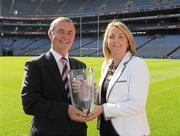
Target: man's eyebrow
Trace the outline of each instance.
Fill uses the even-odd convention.
[[[65,30],[61,28],[59,28],[58,31],[63,31],[64,33]],[[73,33],[75,32],[71,30],[69,31],[67,32],[69,33]]]
[[[71,30],[69,31],[67,32],[69,33],[73,33],[75,32]]]
[[[58,31],[64,31],[64,29],[59,28]]]

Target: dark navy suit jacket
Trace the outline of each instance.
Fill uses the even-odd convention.
[[[70,120],[68,116],[68,109],[69,101],[67,96],[67,92],[65,90],[61,75],[54,57],[51,52],[47,52],[47,53],[33,60],[27,61],[25,65],[25,75],[21,94],[23,109],[26,114],[33,116],[32,121],[32,126],[30,134],[32,136],[59,136],[78,135],[76,136],[86,135],[87,130],[87,126],[85,123],[81,123]],[[85,64],[75,59],[70,58],[70,68],[75,69],[86,68]]]

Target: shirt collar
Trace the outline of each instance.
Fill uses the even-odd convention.
[[[53,49],[51,48],[50,50],[54,57],[57,63],[62,57],[62,55],[58,53]],[[68,54],[64,57],[69,61],[68,56]]]

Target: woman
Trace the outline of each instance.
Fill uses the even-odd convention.
[[[103,46],[103,51],[105,58],[105,60],[102,66],[101,78],[99,84],[101,89],[100,90],[99,97],[100,105],[95,108],[93,112],[89,116],[89,120],[93,119],[100,116],[99,120],[100,126],[100,136],[144,136],[149,135],[150,132],[148,122],[146,115],[146,101],[148,92],[149,80],[149,74],[148,69],[144,61],[140,58],[135,56],[136,51],[134,39],[129,29],[122,22],[116,21],[112,21],[107,27],[104,37]]]

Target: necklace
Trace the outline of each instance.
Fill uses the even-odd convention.
[[[106,76],[106,78],[110,80],[116,69],[117,69],[118,65],[115,65],[114,62],[109,66],[108,72]]]

